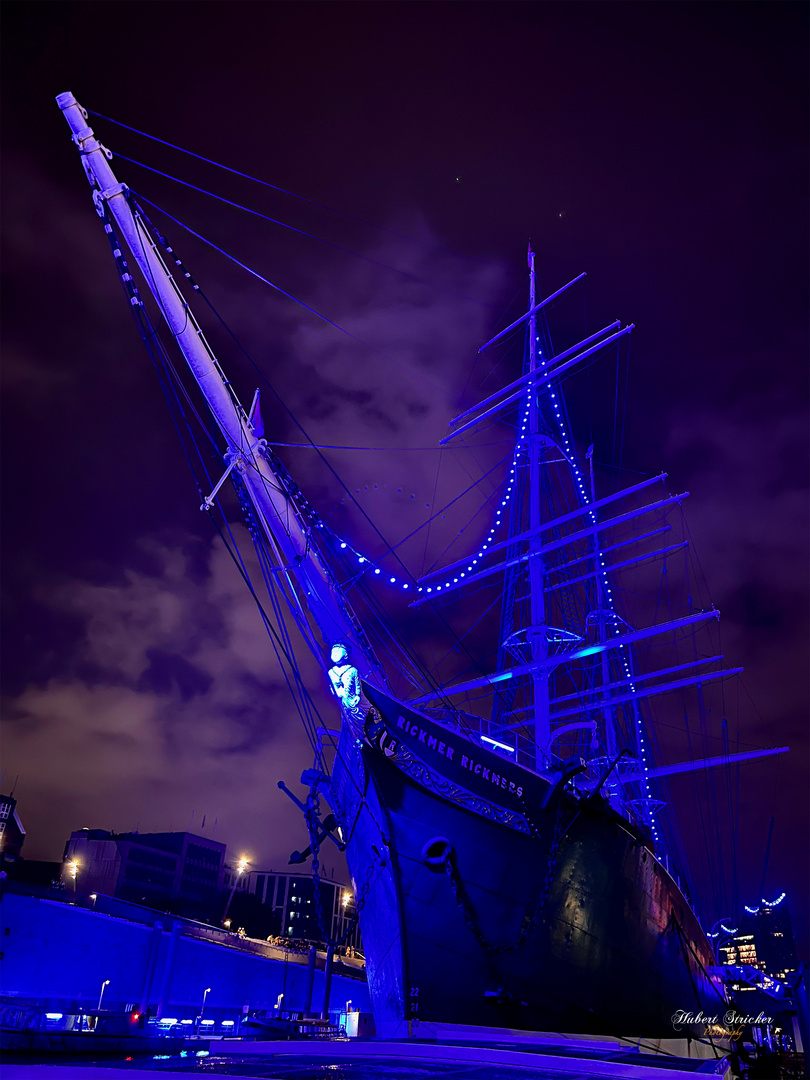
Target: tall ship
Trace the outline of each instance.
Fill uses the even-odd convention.
[[[569,425],[562,384],[622,345],[634,327],[615,323],[555,352],[547,318],[550,309],[579,279],[544,297],[537,292],[534,252],[527,254],[526,311],[481,349],[522,342],[523,360],[511,381],[450,421],[446,444],[490,428],[510,436],[507,456],[487,479],[491,526],[471,551],[457,552],[422,576],[391,572],[328,527],[265,439],[257,397],[243,407],[189,306],[189,275],[136,196],[117,177],[80,104],[67,92],[57,98],[79,152],[127,294],[148,343],[157,336],[132,270],[135,265],[200,389],[219,435],[222,473],[202,507],[211,510],[226,480],[235,487],[270,595],[263,615],[313,744],[314,758],[299,802],[307,825],[310,857],[316,878],[324,844],[344,849],[352,877],[378,1034],[401,1035],[424,1023],[477,1025],[538,1031],[672,1037],[674,1013],[714,1016],[725,1009],[725,994],[708,937],[679,878],[658,823],[657,778],[759,756],[761,752],[663,764],[656,761],[645,710],[654,698],[734,675],[716,651],[696,644],[696,632],[716,622],[719,612],[686,596],[674,604],[646,603],[652,574],[676,565],[688,546],[672,526],[687,493],[669,495],[664,474],[600,492],[592,445],[583,455]],[[376,599],[366,612],[355,601],[364,583],[384,573],[413,613],[431,612],[452,635],[448,662],[427,665]],[[317,659],[333,715],[320,712],[294,654],[300,647]],[[632,574],[641,582],[631,611],[621,607]]]

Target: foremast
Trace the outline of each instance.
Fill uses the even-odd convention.
[[[215,491],[230,473],[244,485],[260,526],[270,545],[287,586],[283,591],[299,629],[321,664],[325,664],[326,646],[338,640],[353,647],[352,659],[362,676],[382,685],[382,673],[370,646],[325,563],[314,546],[311,527],[297,505],[293,488],[284,472],[274,468],[265,442],[257,435],[253,420],[241,405],[183,295],[171,275],[142,216],[133,208],[127,187],[118,181],[109,163],[112,155],[96,138],[84,110],[69,91],[56,97],[67,122],[92,189],[97,212],[124,240],[179,347],[225,441],[226,472]]]
[[[545,574],[542,560],[540,528],[542,523],[542,514],[540,500],[540,460],[543,448],[542,438],[539,428],[539,412],[537,394],[531,391],[529,405],[529,475],[530,528],[532,535],[529,546],[530,626],[527,633],[534,665],[532,673],[536,769],[542,769],[546,763],[545,750],[551,738],[548,670],[543,663],[548,657],[548,641],[544,597]],[[529,321],[528,325],[529,371],[534,381],[538,366],[535,254],[529,245],[528,255],[529,271]]]

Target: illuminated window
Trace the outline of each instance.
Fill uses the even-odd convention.
[[[10,803],[5,802],[0,805],[0,818],[4,819],[10,816],[11,807]]]

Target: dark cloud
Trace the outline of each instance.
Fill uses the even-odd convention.
[[[749,902],[759,882],[769,815],[777,818],[768,880],[806,902],[807,837],[796,810],[807,793],[807,103],[806,8],[797,4],[193,5],[117,5],[69,4],[15,4],[4,15],[3,376],[5,760],[18,785],[31,855],[56,856],[71,827],[183,828],[206,812],[222,839],[279,865],[299,842],[301,824],[274,787],[277,779],[295,780],[309,752],[252,601],[211,530],[127,305],[54,94],[70,88],[88,106],[343,211],[344,217],[223,173],[98,119],[91,120],[109,147],[326,238],[326,245],[231,210],[116,158],[122,179],[344,328],[343,334],[240,271],[155,211],[175,247],[257,365],[254,369],[203,302],[197,314],[245,402],[260,384],[268,439],[282,444],[306,442],[265,379],[318,443],[374,449],[324,452],[346,486],[310,448],[277,450],[330,526],[375,557],[416,532],[396,550],[411,574],[459,556],[487,532],[488,497],[502,479],[508,431],[493,427],[469,454],[435,449],[450,417],[515,376],[515,359],[477,358],[477,348],[524,303],[526,237],[533,238],[544,293],[587,268],[589,281],[553,314],[558,349],[620,315],[634,322],[621,473],[604,470],[599,482],[665,468],[671,489],[692,491],[685,510],[704,580],[699,594],[723,610],[722,652],[747,670],[735,699],[713,691],[704,752],[715,752],[723,714],[741,746],[791,742],[792,757],[745,767],[740,808],[740,887]],[[617,383],[613,369],[567,386],[580,451],[595,441],[597,461],[611,458]],[[701,900],[714,908],[718,857],[704,845],[696,808],[712,798],[694,779],[677,779],[668,792],[693,854]],[[439,638],[435,620],[381,595],[411,640],[449,674],[469,662]],[[657,714],[656,737],[669,760],[688,751],[678,710]],[[423,521],[491,468],[491,480],[424,530]],[[209,491],[221,468],[196,427],[208,476],[199,465],[200,486]],[[317,689],[322,675],[305,655],[305,678]],[[156,54],[175,78],[156,76]]]

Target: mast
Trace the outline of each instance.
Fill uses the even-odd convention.
[[[601,568],[603,564],[598,530],[594,528],[592,538],[597,604],[596,609],[590,613],[595,619],[598,628],[597,639],[600,644],[604,644],[608,636],[608,620],[612,612],[608,606],[608,599],[605,592],[605,571]],[[600,671],[604,697],[602,713],[607,755],[610,760],[616,757],[617,749],[615,708],[610,704],[608,691],[611,681],[609,658],[607,650],[603,650],[600,655]],[[592,449],[589,455],[591,498],[591,504],[596,503],[596,495],[593,456]],[[593,511],[590,516],[593,523],[596,524],[596,516]],[[634,713],[638,706],[633,702]]]
[[[540,536],[541,516],[540,493],[540,456],[543,446],[539,430],[538,390],[532,377],[530,382],[529,433],[529,471],[530,530],[533,535],[529,545],[530,628],[528,632],[534,669],[532,673],[534,716],[535,762],[538,769],[544,765],[545,751],[551,736],[549,713],[549,674],[544,662],[548,657],[548,640],[546,626],[544,594],[544,566],[540,550],[542,543]],[[530,244],[528,251],[529,279],[529,373],[534,376],[538,365],[536,295],[535,255]]]
[[[320,662],[324,662],[324,645],[340,640],[354,647],[353,661],[364,678],[380,669],[360,629],[333,582],[330,573],[313,548],[307,523],[266,456],[265,441],[258,438],[246,413],[234,393],[189,306],[172,277],[140,215],[131,206],[126,185],[119,183],[108,161],[113,155],[102,146],[87,123],[87,114],[69,91],[55,98],[69,125],[93,193],[98,216],[111,218],[142,273],[147,287],[154,297],[226,441],[227,474],[238,472],[289,586],[284,590],[301,633]],[[323,644],[313,635],[310,618],[322,633]],[[298,594],[292,583],[298,582]]]

